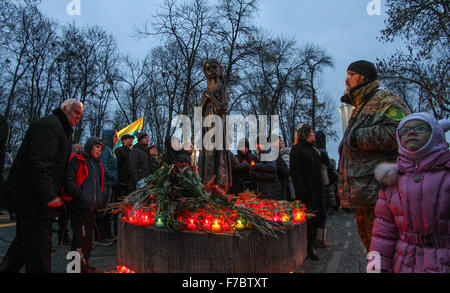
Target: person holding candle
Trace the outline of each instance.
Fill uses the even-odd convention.
[[[258,161],[250,165],[249,172],[250,177],[254,179],[256,183],[257,187],[257,194],[262,194],[258,197],[262,199],[281,200],[285,200],[282,194],[280,181],[279,180],[276,159],[272,154],[271,145],[269,141],[266,142],[267,138],[260,136],[257,139],[257,148],[259,156]],[[264,154],[269,160],[261,160]]]
[[[246,190],[256,190],[256,184],[253,179],[249,175],[249,167],[257,163],[258,159],[250,150],[249,141],[246,139],[242,139],[239,143],[238,147],[237,156],[233,156],[237,159],[232,161],[236,163],[232,164],[232,184],[230,192],[232,194],[238,194],[243,192]]]
[[[430,113],[416,113],[408,116],[401,121],[396,132],[400,155],[397,160],[397,164],[382,163],[375,170],[375,176],[382,186],[375,208],[376,218],[374,222],[370,251],[378,252],[381,256],[379,269],[384,272],[401,273],[450,273],[450,171],[450,153],[444,133],[450,129],[450,119],[438,121]]]

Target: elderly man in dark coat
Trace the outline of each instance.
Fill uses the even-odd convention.
[[[0,272],[19,272],[24,265],[27,273],[51,273],[52,222],[57,208],[63,204],[60,193],[71,152],[73,127],[81,120],[83,113],[83,104],[75,100],[71,99],[63,102],[60,108],[56,109],[49,115],[33,123],[26,132],[24,139],[11,169],[5,189],[13,208],[17,214],[16,236],[0,266]]]

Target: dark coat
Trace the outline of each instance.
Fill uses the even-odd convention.
[[[22,211],[33,214],[41,210],[36,211],[36,207],[41,207],[54,200],[59,197],[72,147],[72,136],[73,130],[69,123],[67,117],[61,109],[56,109],[49,115],[33,123],[26,132],[24,139],[15,159],[6,184],[6,191],[10,198],[14,208],[21,208]]]
[[[152,174],[156,172],[162,166],[161,159],[153,156],[153,155],[150,154],[149,159],[150,157],[150,174]]]
[[[170,140],[166,140],[166,147],[167,151],[161,157],[161,158],[166,164],[171,165],[178,163],[186,163],[190,166],[192,162],[191,158],[191,154],[184,150],[185,149],[177,150],[179,151],[173,149],[170,145]]]
[[[192,163],[192,154],[185,150],[181,150],[178,156],[177,156],[179,164],[180,163],[185,163],[189,165],[193,164]]]
[[[8,136],[8,130],[9,130],[7,122],[5,118],[0,113],[0,181],[2,180],[3,176],[3,166],[5,159],[6,144]]]
[[[261,193],[260,198],[264,199],[279,200],[284,200],[284,199],[281,193],[281,187],[278,175],[277,169],[276,160],[270,161],[263,161],[259,160],[255,165],[250,167],[249,172],[250,177],[254,179],[257,185],[257,193]]]
[[[129,176],[129,183],[128,187],[130,192],[136,190],[136,185],[138,181],[150,175],[152,171],[150,158],[151,154],[150,154],[147,146],[138,143],[135,145],[130,153],[128,164]]]
[[[308,210],[318,211],[317,215],[313,219],[319,222],[323,220],[325,208],[323,179],[321,170],[322,166],[322,162],[319,151],[314,148],[312,144],[301,139],[298,144],[293,146],[290,155],[290,175],[295,189],[296,199],[303,202]]]
[[[252,161],[257,162],[258,158],[249,151],[245,156],[242,152],[238,150],[238,155],[234,157],[239,161],[236,165],[232,167],[232,185],[230,193],[237,194],[241,193],[248,188],[251,189],[256,189],[256,184],[249,174],[249,168]]]
[[[65,191],[73,198],[70,202],[70,206],[86,210],[94,211],[100,208],[103,208],[102,204],[103,202],[103,183],[104,177],[100,160],[91,158],[89,154],[93,146],[92,142],[89,148],[88,146],[81,155],[75,156],[70,160],[67,170],[64,183]],[[77,179],[80,169],[80,165],[79,161],[83,161],[86,165],[88,171],[85,178],[80,186],[77,185]]]
[[[278,178],[279,178],[281,189],[281,193],[283,200],[287,200],[286,201],[290,200],[289,182],[290,170],[280,154],[277,159],[276,161]]]
[[[130,147],[125,146],[121,146],[115,150],[115,154],[117,159],[118,167],[118,178],[120,183],[124,184],[128,184],[129,180],[129,177],[128,162],[131,151]]]
[[[112,186],[116,186],[119,182],[118,177],[118,165],[117,160],[113,151],[113,142],[114,130],[104,130],[102,136],[105,145],[104,149],[100,157],[103,167],[105,171],[105,184]]]

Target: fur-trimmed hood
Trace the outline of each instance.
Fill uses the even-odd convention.
[[[405,156],[401,155],[398,158],[396,164],[392,163],[382,163],[377,166],[374,171],[375,177],[378,182],[387,186],[392,186],[397,184],[398,180],[399,174],[402,174],[418,172],[436,172],[440,170],[446,169],[450,169],[450,150],[446,149],[441,150],[433,153],[424,158],[422,161],[416,161]]]
[[[398,181],[398,176],[399,172],[398,165],[395,163],[380,163],[375,169],[375,177],[379,183],[384,184],[388,186],[392,186],[396,184]]]

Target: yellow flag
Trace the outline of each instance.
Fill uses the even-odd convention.
[[[127,126],[119,131],[118,130],[118,135],[119,141],[123,135],[128,134],[133,135],[136,131],[141,130],[142,130],[144,121],[144,117],[142,116],[140,119]]]
[[[119,142],[115,145],[114,149],[121,147],[122,145],[121,137],[127,134],[132,135],[134,136],[135,132],[139,131],[137,130],[142,130],[143,126],[144,118],[143,116],[138,120],[136,121],[117,132],[117,135],[119,139]],[[137,138],[135,136],[133,143],[134,144],[138,143],[137,142]]]

